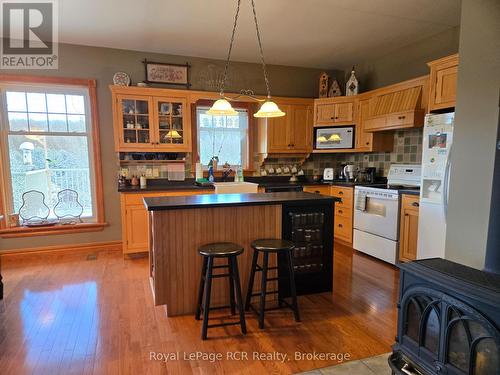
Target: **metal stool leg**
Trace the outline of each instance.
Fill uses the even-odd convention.
[[[251,297],[253,289],[254,279],[255,281],[255,275],[258,258],[258,251],[254,250],[252,261],[250,277],[249,276],[249,281],[247,289],[246,299],[245,306],[245,310],[247,311],[250,309]]]
[[[265,300],[266,296],[267,279],[268,265],[268,253],[264,251],[263,262],[262,270],[261,291],[260,295],[259,318],[259,328],[263,329],[264,327]]]
[[[290,291],[292,299],[292,307],[294,314],[295,320],[296,322],[300,322],[300,318],[298,305],[296,291],[294,276],[293,263],[292,251],[290,250],[291,251],[287,251],[287,256],[289,273],[290,287]]]
[[[235,256],[230,258],[232,264],[231,271],[233,275],[232,279],[234,283],[234,289],[236,289],[236,297],[240,319],[240,324],[242,333],[245,334],[247,333],[246,326],[244,309],[242,297],[238,266],[237,262],[237,258]]]
[[[202,339],[205,340],[207,339],[207,333],[209,317],[210,302],[211,290],[212,279],[213,265],[213,258],[209,256],[208,260],[206,276],[205,285],[205,300],[203,306],[203,316],[202,335]]]
[[[234,292],[235,288],[234,281],[234,272],[232,258],[234,257],[228,257],[227,262],[228,260],[229,288],[229,293],[230,305],[231,315],[235,315],[236,314],[235,307],[235,297]]]
[[[201,308],[203,300],[203,295],[205,284],[205,279],[207,267],[208,258],[204,257],[203,256],[202,264],[202,268],[199,287],[198,294],[196,310],[195,317],[196,320],[200,320]]]

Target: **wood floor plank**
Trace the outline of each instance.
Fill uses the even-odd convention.
[[[198,374],[255,374],[259,373],[289,374],[337,364],[337,360],[295,359],[294,353],[349,353],[351,359],[359,359],[388,352],[393,342],[396,329],[396,309],[398,272],[396,268],[355,252],[351,248],[335,244],[334,269],[334,292],[299,297],[302,322],[296,324],[290,311],[282,310],[266,313],[266,330],[259,330],[256,316],[252,313],[246,314],[248,334],[243,336],[237,326],[209,329],[209,341],[200,340],[201,323],[191,315],[167,318],[164,306],[155,307],[148,278],[148,263],[146,258],[124,259],[117,252],[100,252],[96,260],[86,260],[86,253],[57,255],[3,257],[2,262],[5,287],[5,298],[0,304],[0,374]],[[183,360],[184,353],[220,353],[224,360],[212,362],[204,359]],[[287,361],[261,360],[253,358],[253,352],[262,354],[278,352],[288,354]],[[157,353],[179,353],[179,360],[163,361],[150,359]],[[227,360],[227,352],[247,352],[248,360]],[[193,273],[193,278],[184,287],[196,289],[199,275]],[[228,311],[218,311],[213,313],[214,321],[228,315]],[[239,270],[246,274],[249,270]]]

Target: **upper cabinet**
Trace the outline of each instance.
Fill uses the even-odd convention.
[[[423,77],[389,86],[370,92],[368,115],[364,123],[364,132],[371,132],[418,127],[423,126],[424,121],[425,107],[427,102],[428,76]]]
[[[178,96],[171,97],[147,95],[149,92],[144,89],[112,86],[113,114],[114,124],[115,146],[116,151],[187,152],[191,152],[191,135],[190,112],[187,99],[182,93]]]
[[[331,98],[316,99],[314,105],[314,126],[332,125],[351,124],[353,123],[355,118],[356,100],[354,97],[335,97]]]
[[[299,153],[303,154],[312,152],[312,129],[313,101],[308,99],[301,100],[299,99],[293,102],[277,102],[278,106],[287,114],[282,117],[263,119],[259,119],[257,139],[258,143],[258,153],[262,154],[281,153]]]
[[[458,67],[459,58],[457,53],[428,63],[430,70],[430,90],[428,106],[428,111],[430,112],[455,107],[456,99],[456,91]]]

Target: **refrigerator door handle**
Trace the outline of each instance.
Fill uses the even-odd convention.
[[[443,179],[443,191],[442,195],[445,223],[447,220],[448,209],[449,193],[449,181],[450,177],[452,146],[450,146],[446,163]]]

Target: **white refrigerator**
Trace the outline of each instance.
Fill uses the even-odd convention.
[[[426,115],[423,133],[422,168],[417,251],[417,259],[422,259],[438,257],[443,259],[445,254],[446,223],[449,183],[449,174],[451,163],[451,149],[453,140],[454,118],[454,113],[446,113],[444,114],[432,114]]]

